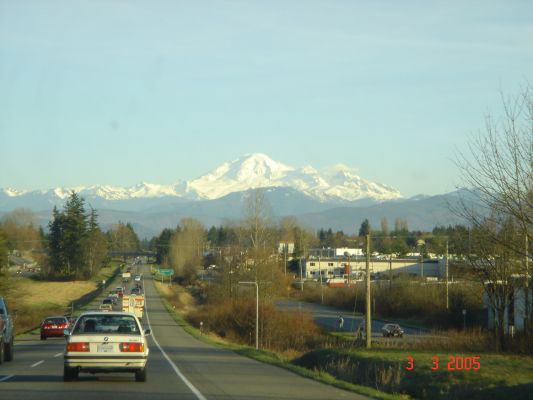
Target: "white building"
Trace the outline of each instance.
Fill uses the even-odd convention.
[[[510,326],[513,326],[515,331],[522,331],[524,328],[524,322],[526,318],[525,301],[525,297],[526,291],[524,287],[515,288],[504,311],[504,332],[509,333]],[[488,313],[488,319],[487,321],[489,329],[494,329],[497,318],[494,308],[492,306],[486,293],[484,295],[484,303]],[[533,289],[529,288],[529,297],[530,305],[533,298]]]
[[[295,245],[293,242],[279,242],[278,247],[278,252],[279,254],[283,254],[288,253],[286,254],[291,255],[294,253]]]
[[[342,257],[346,255],[349,255],[350,257],[361,256],[361,258],[364,254],[361,248],[336,248],[335,251],[335,256],[338,257]]]
[[[343,277],[350,274],[354,280],[364,276],[366,268],[366,262],[364,257],[355,256],[349,259],[344,257],[331,257],[325,258],[313,256],[307,259],[303,264],[303,273],[304,279],[309,279],[318,280],[321,274],[323,279],[335,277]],[[416,275],[420,276],[442,278],[444,275],[445,264],[443,260],[427,260],[421,265],[420,260],[406,259],[381,260],[375,258],[370,261],[370,271],[373,275],[377,273],[384,274],[388,274],[390,270],[394,275],[401,274]]]

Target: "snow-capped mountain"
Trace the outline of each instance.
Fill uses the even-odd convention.
[[[188,193],[196,193],[200,199],[217,199],[230,193],[244,191],[252,188],[275,187],[288,187],[293,188],[321,201],[345,201],[350,202],[362,199],[368,198],[378,201],[397,199],[402,197],[399,191],[384,185],[368,181],[356,175],[353,170],[340,164],[322,173],[310,166],[299,168],[291,167],[276,161],[261,153],[247,155],[231,162],[227,162],[205,175],[187,183]]]
[[[172,185],[163,185],[143,183],[130,187],[118,187],[106,185],[66,188],[55,188],[47,190],[19,190],[10,188],[0,189],[0,208],[5,210],[24,198],[28,204],[22,206],[34,208],[39,201],[48,205],[59,204],[74,190],[96,206],[102,202],[118,204],[133,200],[137,202],[148,199],[193,201],[218,199],[233,193],[246,191],[251,189],[273,187],[294,189],[315,200],[324,203],[353,203],[361,200],[379,202],[403,198],[400,192],[388,186],[366,180],[358,176],[353,169],[342,165],[338,165],[321,172],[310,166],[295,168],[273,160],[266,155],[259,153],[253,153],[221,165],[205,175],[190,181],[179,181]]]

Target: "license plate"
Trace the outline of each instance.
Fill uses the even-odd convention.
[[[52,325],[51,328],[53,329],[57,329],[58,328],[57,325]]]
[[[97,347],[97,352],[102,352],[106,353],[109,352],[113,352],[113,344],[109,343],[106,343],[102,344],[98,344]]]

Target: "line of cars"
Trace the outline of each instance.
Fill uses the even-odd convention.
[[[63,380],[68,381],[77,379],[80,372],[97,373],[120,372],[133,372],[137,382],[144,382],[147,378],[146,364],[149,352],[147,338],[151,333],[150,329],[143,329],[140,320],[144,310],[144,296],[142,292],[141,275],[136,275],[130,293],[126,294],[126,287],[118,286],[101,302],[97,311],[89,311],[82,314],[74,321],[69,321],[64,317],[50,317],[48,322],[55,322],[54,329],[48,328],[47,333],[66,337],[66,348],[64,356]],[[122,311],[116,311],[113,307],[120,303]]]

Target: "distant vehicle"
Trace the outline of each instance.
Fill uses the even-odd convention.
[[[95,312],[86,312],[79,317],[73,329],[66,332],[67,342],[64,358],[64,367],[63,380],[70,381],[77,379],[80,372],[98,373],[123,372],[135,372],[135,381],[145,382],[147,377],[146,364],[148,359],[149,351],[146,336],[151,334],[149,329],[143,331],[139,321],[133,314],[118,312],[107,313]]]
[[[397,324],[385,324],[382,329],[382,333],[384,337],[392,337],[394,336],[403,337],[404,332],[402,328]]]
[[[141,289],[139,287],[135,287],[131,289],[130,294],[134,294],[137,295],[141,294]]]
[[[120,286],[115,289],[115,290],[119,298],[122,298],[123,297],[124,289],[122,286]]]
[[[101,304],[108,304],[112,306],[114,303],[114,299],[110,297],[108,297],[103,299]]]
[[[135,282],[141,282],[142,276],[140,275],[136,275],[134,279]]]
[[[346,279],[342,278],[331,278],[327,280],[327,283],[328,287],[333,288],[345,287],[346,285]]]
[[[117,304],[119,296],[118,295],[116,292],[110,292],[108,296],[108,298],[112,299],[113,303],[113,304]]]
[[[69,328],[69,321],[67,317],[61,316],[54,316],[52,317],[48,317],[43,320],[40,327],[40,339],[45,340],[50,337],[64,337],[64,330]]]
[[[142,319],[144,311],[145,301],[144,295],[140,294],[134,294],[134,293],[130,295],[124,295],[122,303],[122,311],[125,312],[133,313],[137,318]]]
[[[131,272],[127,271],[129,272],[123,272],[122,275],[122,281],[125,282],[129,282],[131,278]]]
[[[4,360],[7,361],[12,361],[14,348],[13,343],[14,338],[13,331],[14,330],[12,317],[10,315],[5,301],[3,297],[0,297],[0,364],[2,364]]]

